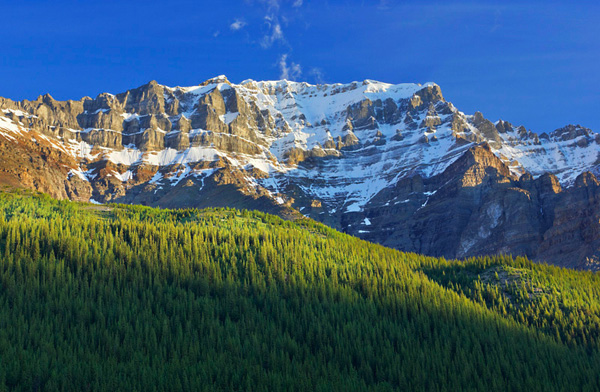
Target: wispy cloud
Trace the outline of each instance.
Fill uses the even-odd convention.
[[[267,15],[264,19],[267,27],[268,33],[263,36],[259,44],[265,49],[271,47],[274,43],[278,41],[285,42],[285,39],[281,25],[277,16],[275,15]]]
[[[237,19],[232,23],[230,25],[230,30],[235,31],[241,30],[243,28],[248,24],[243,20],[241,19]]]
[[[244,30],[249,34],[254,35],[254,40],[249,40],[264,50],[275,51],[279,52],[276,63],[279,70],[279,76],[281,79],[296,80],[303,76],[303,69],[302,65],[291,60],[293,48],[286,36],[285,31],[293,20],[299,15],[304,4],[304,0],[246,0],[247,5],[254,5],[262,8],[262,25],[257,21],[251,21],[247,22],[244,18],[237,18],[231,23],[229,27],[231,31],[238,31],[243,29],[251,23],[253,28],[248,27]],[[312,67],[307,76],[318,83],[322,81],[322,73],[320,69]],[[262,26],[258,30],[257,26]]]
[[[281,79],[291,80],[294,81],[301,77],[302,71],[301,65],[293,62],[292,61],[289,65],[287,61],[288,54],[281,55],[279,60],[280,78]]]
[[[324,75],[323,71],[319,68],[315,67],[312,67],[308,73],[308,74],[316,84],[323,84],[324,82]]]
[[[266,4],[269,12],[275,12],[279,11],[280,5],[280,0],[258,0],[262,3]]]

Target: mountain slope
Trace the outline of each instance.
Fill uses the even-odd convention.
[[[596,274],[557,269],[508,258],[487,258],[457,263],[398,252],[348,236],[307,219],[291,222],[257,212],[230,210],[165,210],[119,205],[100,206],[66,202],[19,193],[0,193],[0,386],[10,390],[343,390],[566,390],[597,390],[599,383],[597,324],[600,299]],[[533,288],[543,279],[553,280],[554,298],[573,323],[545,318],[560,309],[540,300],[533,305],[538,315],[525,310],[526,322],[476,297],[472,300],[426,277],[465,293],[473,272],[495,268],[518,269],[521,276],[531,273]],[[514,307],[529,304],[521,297]]]
[[[155,82],[115,95],[104,93],[94,99],[60,102],[45,94],[34,101],[15,102],[0,98],[0,156],[5,164],[0,170],[0,181],[47,192],[57,197],[105,203],[111,201],[167,207],[231,206],[253,208],[284,216],[295,216],[297,211],[346,232],[404,250],[451,257],[506,252],[579,268],[596,268],[598,231],[594,221],[577,223],[570,229],[563,225],[560,216],[577,215],[580,210],[596,211],[595,180],[584,181],[587,198],[578,195],[576,180],[583,172],[598,173],[599,136],[586,128],[570,126],[539,135],[504,121],[490,122],[480,113],[465,115],[443,98],[440,87],[432,83],[392,85],[369,80],[344,84],[318,85],[285,81],[230,83],[223,75],[193,87],[166,87]],[[534,195],[524,182],[532,175],[539,184],[546,173],[556,176],[547,181],[560,183],[558,195],[547,198],[538,192]],[[556,233],[565,230],[576,240],[566,245],[569,255],[561,256],[563,249],[555,246]],[[497,171],[497,180],[474,184],[459,179],[491,171]],[[498,187],[505,188],[505,202],[492,204],[483,195],[494,195]],[[498,224],[487,228],[487,210]],[[486,158],[479,162],[468,160],[472,154]],[[444,222],[452,222],[453,228],[443,229]],[[448,191],[448,183],[461,188]],[[577,211],[569,202],[577,198]],[[591,233],[582,237],[577,230]],[[581,253],[570,248],[585,248]]]

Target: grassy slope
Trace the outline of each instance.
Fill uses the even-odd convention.
[[[474,390],[597,390],[600,383],[600,357],[597,344],[598,302],[597,275],[558,269],[507,258],[482,258],[459,263],[402,253],[353,238],[308,220],[289,222],[261,213],[231,210],[164,210],[127,206],[97,207],[19,193],[0,193],[0,389],[129,390]],[[548,321],[558,311],[572,315],[569,322]],[[507,277],[516,270],[520,272],[515,284]]]

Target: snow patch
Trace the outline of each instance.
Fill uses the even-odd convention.
[[[76,168],[78,169],[71,169],[68,173],[67,179],[68,178],[69,179],[74,175],[78,176],[78,177],[84,181],[89,182],[89,180],[86,175],[85,172],[82,171],[81,168]]]
[[[220,115],[219,117],[222,122],[226,124],[229,124],[237,118],[239,114],[239,112],[234,112],[232,113],[227,113],[223,115]]]
[[[126,182],[132,179],[133,179],[133,173],[131,170],[127,170],[127,171],[123,173],[119,173],[114,171],[112,171],[113,175],[118,179],[123,182]]]

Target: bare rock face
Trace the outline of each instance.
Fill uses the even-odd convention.
[[[488,120],[484,118],[481,112],[476,112],[473,117],[472,121],[473,125],[477,127],[482,132],[484,137],[492,143],[495,143],[495,145],[499,145],[502,141],[499,135],[496,127],[493,123]]]
[[[89,131],[83,132],[78,135],[81,140],[91,145],[108,148],[115,149],[122,148],[123,144],[122,135],[120,132],[116,132],[109,129],[90,129]]]
[[[90,128],[97,129],[107,129],[119,132],[123,131],[123,118],[120,114],[113,110],[107,109],[97,109],[93,111],[87,110],[77,115],[77,120],[80,127],[84,129]],[[96,105],[90,105],[92,108]]]
[[[550,136],[564,141],[571,140],[575,139],[582,136],[588,137],[591,135],[592,131],[586,128],[579,125],[569,125],[551,132]]]
[[[215,89],[208,93],[201,98],[196,108],[197,113],[191,116],[191,124],[193,128],[199,128],[221,133],[226,133],[228,130],[227,124],[222,121],[220,117],[226,114],[225,103],[223,97],[218,89]]]
[[[190,137],[188,131],[181,130],[177,130],[165,136],[165,148],[171,148],[177,150],[185,150],[190,147]]]
[[[136,89],[130,90],[116,96],[117,100],[122,106],[123,110],[128,113],[137,113],[141,115],[158,114],[165,113],[165,105],[164,88],[155,81],[152,81],[147,84]],[[169,113],[173,115],[178,113]]]
[[[22,187],[49,194],[53,197],[61,199],[67,198],[79,201],[88,201],[90,197],[92,188],[89,182],[83,179],[72,171],[79,166],[73,157],[63,151],[56,149],[38,133],[34,140],[20,139],[16,144],[12,141],[0,138],[0,183],[16,187]]]
[[[598,208],[600,201],[600,188],[594,175],[590,173],[583,173],[578,178],[578,185],[567,192],[556,195],[552,209],[553,221],[551,226],[544,232],[542,241],[539,247],[538,259],[574,268],[582,268],[596,270],[600,270],[598,246],[600,246],[600,212]]]
[[[352,131],[348,131],[341,140],[341,144],[337,146],[339,150],[340,149],[346,147],[350,147],[358,145],[360,143],[358,138],[356,136]]]
[[[593,270],[600,269],[600,185],[596,175],[600,174],[600,135],[574,124],[540,135],[502,120],[491,122],[481,112],[466,116],[443,97],[440,87],[432,83],[391,85],[370,80],[345,84],[315,85],[284,81],[230,83],[223,75],[190,87],[166,87],[154,81],[117,95],[105,93],[75,101],[57,101],[47,94],[29,102],[0,98],[0,185],[26,187],[71,200],[129,203],[166,207],[227,206],[258,209],[288,217],[307,216],[359,237],[398,249],[451,258],[500,253],[528,256],[537,261]]]
[[[575,183],[575,187],[578,188],[586,188],[590,187],[593,189],[598,186],[600,185],[600,183],[596,177],[590,172],[583,172],[576,178]]]
[[[458,180],[461,187],[475,187],[491,181],[501,183],[505,183],[514,178],[509,169],[497,156],[492,153],[488,144],[483,145],[471,148],[460,158],[446,170],[446,176],[450,180]]]
[[[581,269],[599,269],[600,223],[600,185],[595,176],[588,172],[578,176],[576,187],[563,190],[555,176],[549,174],[534,180],[529,174],[518,180],[503,162],[492,153],[487,144],[469,150],[442,173],[429,179],[415,177],[410,181],[401,181],[396,188],[382,191],[367,207],[364,215],[358,215],[352,220],[346,218],[345,225],[350,227],[349,232],[358,234],[365,229],[363,216],[367,216],[369,232],[363,238],[403,250],[449,258],[457,258],[500,253],[526,256],[536,260]],[[391,205],[383,200],[398,200]],[[385,237],[381,238],[379,233],[385,230]]]
[[[517,199],[523,196],[509,190],[516,179],[507,168],[490,150],[488,145],[468,149],[460,158],[439,175],[428,179],[418,177],[399,183],[397,188],[392,190],[393,195],[378,194],[372,207],[365,209],[372,227],[380,218],[382,227],[388,227],[384,244],[389,246],[427,254],[449,257],[459,257],[476,252],[476,247],[485,246],[489,241],[489,236],[495,231],[501,220],[504,207],[510,204],[511,199]],[[388,200],[398,200],[392,205],[380,205],[377,199]]]
[[[409,102],[409,109],[412,111],[417,111],[429,107],[429,103],[435,103],[443,100],[441,89],[436,85],[428,86],[416,92]]]

